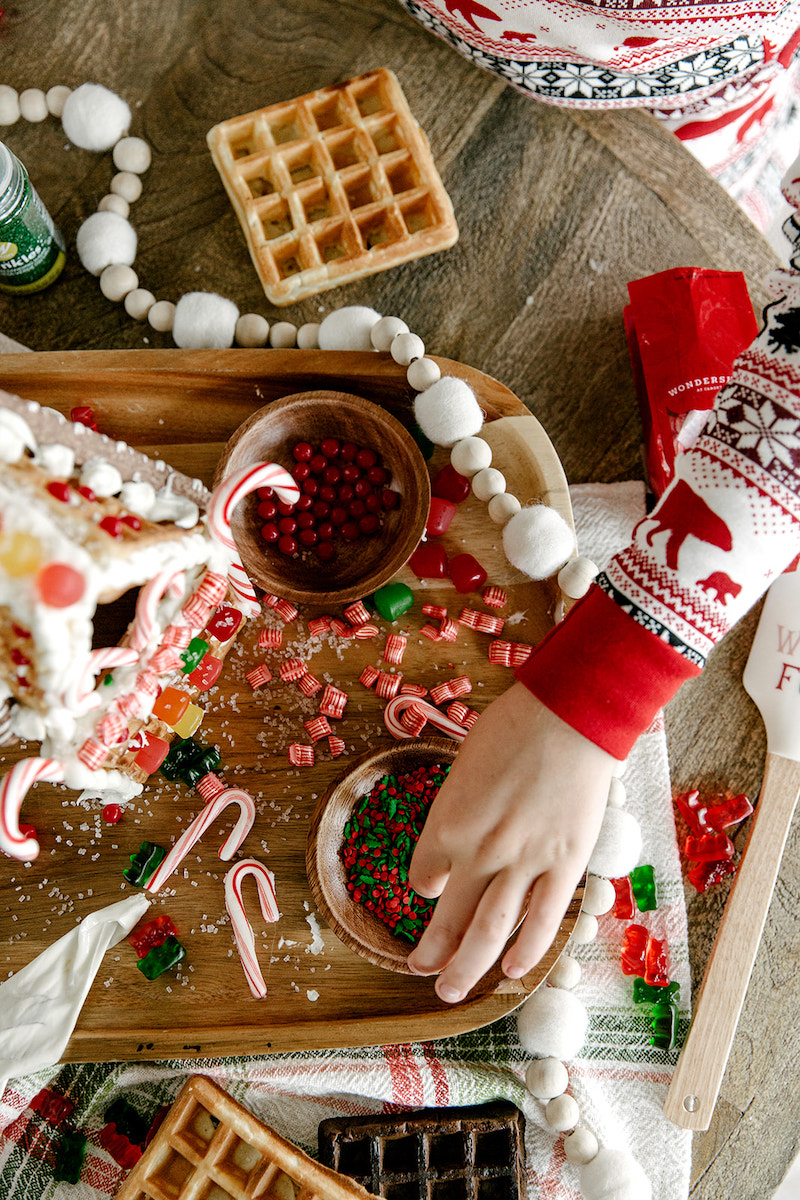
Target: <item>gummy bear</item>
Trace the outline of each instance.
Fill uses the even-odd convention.
[[[704,893],[711,887],[735,873],[736,866],[731,860],[707,860],[698,863],[687,873],[687,877],[699,893]]]
[[[70,1115],[74,1109],[73,1101],[44,1087],[31,1101],[29,1107],[42,1116],[53,1125],[58,1125]]]
[[[658,906],[654,873],[654,868],[650,865],[643,865],[635,868],[629,873],[633,892],[639,911],[655,910]]]
[[[684,854],[691,862],[714,861],[733,858],[735,848],[729,837],[723,832],[703,833],[698,837],[688,835],[684,843]]]
[[[647,984],[658,986],[666,986],[669,982],[670,962],[667,951],[666,939],[658,939],[651,937],[647,945],[645,959],[644,979]]]
[[[116,1127],[117,1132],[121,1133],[136,1145],[142,1145],[146,1138],[150,1123],[123,1097],[118,1097],[107,1107],[104,1113],[104,1119],[106,1123],[113,1123]]]
[[[84,1134],[77,1131],[65,1131],[62,1135],[57,1146],[53,1176],[54,1180],[75,1183],[79,1182],[84,1162],[87,1139]]]
[[[177,932],[171,918],[166,914],[161,914],[146,924],[140,929],[130,934],[128,940],[135,950],[139,958],[144,958],[152,947],[159,946],[170,936],[175,936]],[[115,1118],[110,1118],[106,1115],[107,1121]]]
[[[141,1147],[132,1143],[127,1136],[119,1131],[114,1123],[108,1123],[100,1132],[98,1136],[99,1142],[117,1164],[127,1170],[133,1167],[142,1155]]]
[[[131,866],[123,870],[123,876],[127,881],[135,886],[144,887],[165,856],[165,850],[161,847],[148,841],[143,841],[136,853],[129,856]]]
[[[161,945],[152,948],[145,957],[140,959],[137,963],[137,967],[148,980],[153,980],[180,962],[186,955],[186,950],[173,935],[169,935]]]
[[[615,891],[615,900],[613,910],[613,916],[618,919],[631,919],[634,912],[634,901],[633,890],[630,877],[626,875],[620,878],[612,879],[611,882]]]
[[[657,1003],[653,1005],[651,1024],[653,1034],[650,1038],[650,1044],[655,1047],[666,1050],[673,1048],[675,1041],[677,1019],[677,1012],[673,1005],[666,1003]]]
[[[621,965],[623,973],[631,975],[643,975],[644,971],[646,951],[648,947],[649,935],[647,929],[641,925],[632,924],[626,929],[623,939],[621,954]]]
[[[650,985],[642,978],[635,978],[633,982],[633,997],[634,1003],[673,1003],[677,1004],[679,1000],[680,984],[676,982],[670,982],[664,986]]]

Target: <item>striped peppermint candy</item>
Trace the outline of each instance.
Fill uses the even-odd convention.
[[[185,585],[185,575],[183,571],[176,572],[172,569],[166,569],[159,572],[139,590],[134,619],[129,638],[130,645],[136,650],[141,651],[148,645],[156,628],[156,613],[161,600],[168,592],[175,597],[183,593]]]
[[[224,883],[226,909],[231,920],[232,928],[246,978],[252,994],[255,998],[264,998],[267,990],[257,959],[253,929],[246,915],[241,894],[243,880],[250,874],[255,878],[261,912],[267,922],[276,922],[279,917],[274,888],[274,875],[268,868],[255,859],[242,859],[227,872]]]
[[[64,704],[71,712],[80,711],[84,712],[100,707],[102,700],[95,692],[96,678],[100,672],[117,666],[135,663],[139,658],[139,652],[131,646],[114,646],[91,651],[84,667],[65,691],[62,698]]]
[[[218,853],[221,860],[229,860],[238,849],[251,829],[255,816],[255,804],[252,797],[244,789],[232,788],[223,791],[211,799],[198,814],[170,850],[147,885],[147,891],[154,893],[159,890],[210,825],[214,823],[227,806],[233,803],[239,804],[240,817]]]
[[[208,521],[210,532],[229,552],[230,562],[228,577],[233,590],[246,607],[249,616],[254,616],[260,611],[252,585],[245,571],[232,535],[230,518],[234,508],[245,497],[259,487],[272,487],[279,498],[286,503],[294,504],[300,496],[299,487],[291,475],[277,463],[262,462],[244,468],[228,476],[214,491],[208,510]]]
[[[3,779],[0,785],[0,848],[8,855],[21,861],[32,861],[39,854],[39,844],[35,838],[23,835],[19,827],[19,816],[22,803],[30,787],[37,781],[61,782],[64,778],[64,766],[60,761],[46,758],[29,758],[16,763]]]
[[[384,710],[384,721],[388,730],[397,739],[405,739],[414,735],[401,723],[400,717],[405,710],[413,705],[416,712],[424,715],[428,723],[457,741],[462,741],[468,731],[440,710],[432,705],[411,695],[398,695],[389,701]]]

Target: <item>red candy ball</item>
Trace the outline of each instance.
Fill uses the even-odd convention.
[[[273,522],[268,522],[261,528],[261,537],[268,543],[276,543],[280,537],[280,531],[277,525]]]
[[[310,443],[304,442],[298,442],[293,448],[292,453],[295,460],[299,462],[307,462],[312,458],[314,451]]]
[[[280,537],[277,544],[279,551],[286,556],[292,556],[297,552],[298,546],[297,540],[292,535],[288,534]]]
[[[121,807],[117,804],[111,803],[103,807],[102,814],[104,821],[108,824],[115,824],[119,822],[123,814]]]
[[[340,452],[340,444],[337,438],[326,438],[321,441],[320,449],[323,455],[329,459],[337,457]]]
[[[36,578],[36,588],[43,603],[52,608],[65,608],[79,601],[85,593],[86,583],[84,576],[69,564],[60,562],[51,562],[40,568]]]

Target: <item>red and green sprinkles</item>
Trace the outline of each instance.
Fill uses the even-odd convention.
[[[370,792],[361,797],[345,827],[341,853],[345,868],[348,890],[356,902],[362,904],[398,936],[415,944],[429,923],[436,901],[419,896],[408,884],[408,868],[432,801],[449,771],[449,765],[431,764],[401,775],[386,775],[375,784]]]

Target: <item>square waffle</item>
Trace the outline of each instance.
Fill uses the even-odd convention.
[[[356,78],[222,122],[209,131],[206,142],[246,236],[249,252],[268,299],[276,306],[287,305],[331,288],[453,245],[459,236],[452,206],[434,164],[426,137],[411,113],[395,74],[383,67]]]
[[[389,1114],[355,1118],[336,1118],[323,1121],[319,1127],[319,1157],[325,1165],[350,1176],[368,1190],[389,1200],[526,1200],[524,1136],[524,1117],[511,1102],[498,1101],[487,1104],[460,1108],[421,1110],[407,1114]]]
[[[371,1200],[368,1193],[349,1179],[321,1166],[262,1122],[205,1076],[190,1076],[151,1142],[117,1194],[117,1200]]]

